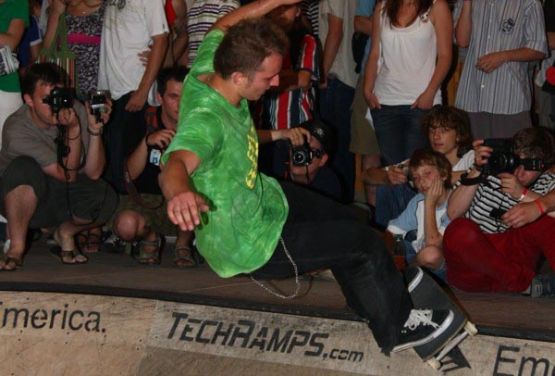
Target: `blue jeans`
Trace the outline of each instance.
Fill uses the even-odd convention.
[[[401,184],[399,185],[382,185],[377,187],[376,192],[376,200],[375,223],[384,228],[388,225],[389,221],[398,217],[404,210],[407,206],[409,202],[417,193],[407,184]]]
[[[413,247],[410,240],[403,240],[405,249],[405,254],[406,262],[410,265],[416,258],[417,253]],[[437,269],[427,269],[443,282],[447,282],[446,274],[447,270],[445,260],[442,265]]]
[[[382,105],[380,109],[372,109],[371,112],[377,139],[381,152],[382,159],[385,165],[390,165],[399,163],[409,158],[415,150],[423,148],[428,145],[427,137],[424,134],[421,127],[421,118],[428,112],[427,110],[411,109],[409,105],[402,105],[394,106]]]
[[[330,268],[340,286],[348,304],[358,315],[367,320],[376,341],[386,354],[397,344],[400,330],[409,315],[412,304],[401,275],[396,269],[392,258],[389,254],[381,237],[376,231],[362,222],[350,207],[341,204],[292,183],[282,182],[282,186],[289,204],[289,214],[281,235],[284,244],[298,268],[300,274],[321,269]],[[294,274],[292,264],[286,256],[282,246],[280,242],[269,261],[252,274],[257,278],[281,278],[290,277]]]
[[[351,136],[351,107],[354,97],[355,89],[345,84],[337,78],[329,78],[327,88],[320,91],[320,115],[322,120],[335,130],[337,141],[337,147],[332,160],[332,167],[337,173],[344,187],[345,196],[343,201],[349,203],[353,201],[354,197],[355,168],[354,161],[354,154],[349,151],[350,140]]]

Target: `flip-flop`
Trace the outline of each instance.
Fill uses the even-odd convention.
[[[88,262],[88,258],[82,254],[79,250],[62,250],[60,246],[56,245],[49,249],[50,253],[55,256],[60,260],[62,264],[67,265],[75,265],[84,264]],[[73,261],[68,263],[67,258],[71,257]],[[82,257],[81,261],[76,260],[80,256]]]
[[[11,272],[17,270],[23,263],[21,259],[19,259],[4,255],[0,260],[3,264],[4,265],[0,266],[0,271],[7,271]],[[5,268],[10,264],[14,265],[12,266],[14,267]]]

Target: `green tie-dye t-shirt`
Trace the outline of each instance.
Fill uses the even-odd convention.
[[[288,211],[287,201],[277,181],[259,173],[257,168],[258,140],[246,100],[242,100],[239,107],[235,107],[217,92],[198,79],[199,75],[213,72],[214,53],[225,35],[221,30],[212,30],[205,38],[190,72],[185,81],[181,100],[178,130],[162,159],[165,163],[172,152],[178,150],[187,150],[196,154],[202,162],[190,177],[194,188],[207,199],[211,208],[209,212],[204,214],[202,224],[196,231],[197,247],[213,270],[221,277],[229,277],[242,273],[249,273],[263,266],[272,255],[278,242]]]

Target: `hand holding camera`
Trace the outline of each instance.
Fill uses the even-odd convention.
[[[501,188],[503,192],[509,195],[514,199],[518,200],[524,192],[524,188],[519,182],[515,175],[508,173],[504,172],[497,175],[501,182]]]
[[[484,139],[478,139],[472,142],[475,155],[475,159],[474,163],[476,167],[480,168],[486,164],[487,164],[488,159],[493,151],[491,147],[484,145]]]
[[[88,117],[88,129],[90,134],[95,135],[99,134],[102,130],[102,128],[108,121],[110,116],[112,105],[109,92],[105,91],[94,91],[89,94],[89,98],[86,104],[89,116]]]
[[[69,129],[79,129],[79,121],[77,116],[73,108],[62,108],[57,114],[58,125],[66,127]]]
[[[385,169],[390,184],[394,185],[405,184],[408,180],[407,176],[408,174],[408,167],[401,163],[400,164],[389,166]]]
[[[149,146],[154,146],[162,150],[166,149],[172,139],[175,135],[175,131],[167,129],[162,129],[148,134],[145,138],[145,143]]]
[[[484,176],[491,175],[497,176],[502,173],[506,173],[513,174],[517,167],[522,165],[525,170],[532,171],[543,171],[545,168],[545,162],[539,158],[533,158],[523,157],[515,152],[514,144],[512,139],[499,139],[492,138],[488,139],[474,141],[476,155],[475,156],[476,165],[481,167],[482,172]]]
[[[19,67],[19,62],[9,46],[8,45],[0,47],[0,76],[8,75],[17,71]]]

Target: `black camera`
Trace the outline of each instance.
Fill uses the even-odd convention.
[[[482,173],[485,175],[496,175],[504,172],[511,173],[520,165],[522,165],[526,171],[543,171],[545,168],[545,164],[542,159],[534,158],[521,158],[515,154],[512,139],[498,139],[492,138],[484,140],[484,146],[492,147],[493,151],[486,164],[482,168]]]
[[[317,158],[323,156],[323,151],[316,149],[312,149],[307,141],[303,145],[292,148],[292,161],[293,165],[298,166],[306,166],[310,164],[314,158]]]
[[[72,89],[55,87],[51,91],[49,96],[43,99],[43,103],[47,104],[51,107],[52,112],[57,113],[62,109],[67,108],[73,108],[74,101],[74,97]]]
[[[101,119],[101,115],[105,110],[106,105],[108,101],[109,96],[109,92],[107,91],[98,90],[93,92],[89,93],[89,98],[90,108],[91,114],[93,114],[99,123]]]

